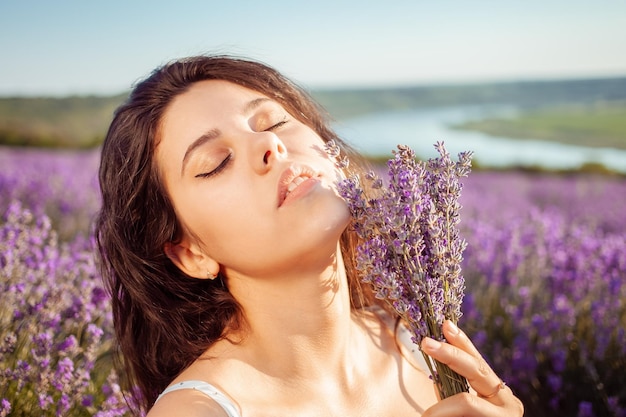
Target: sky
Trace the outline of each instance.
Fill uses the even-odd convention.
[[[108,0],[104,1],[0,0],[0,96],[55,96],[123,93],[157,67],[171,60],[190,55],[220,53],[247,57],[267,63],[305,87],[313,89],[395,86],[546,79],[626,76],[626,0],[498,0],[452,1],[393,0],[387,1],[347,0],[253,0],[249,1],[225,0]]]

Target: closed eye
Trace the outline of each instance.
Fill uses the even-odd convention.
[[[273,125],[266,129],[264,130],[267,131],[273,131],[278,129],[288,123],[288,119],[285,117],[284,119],[277,123]]]
[[[228,165],[232,158],[232,154],[229,154],[216,168],[210,171],[211,172],[202,173],[195,175],[195,178],[209,178],[221,173]]]

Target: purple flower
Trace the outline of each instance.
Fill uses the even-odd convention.
[[[615,199],[613,195],[626,195],[626,182],[623,177],[529,175],[507,172],[478,172],[466,181],[462,200],[465,216],[461,227],[469,242],[462,266],[471,295],[464,303],[464,328],[484,355],[493,360],[492,365],[498,373],[528,405],[530,415],[548,415],[549,403],[564,415],[577,415],[581,400],[591,405],[596,415],[617,415],[626,404],[626,390],[620,381],[626,350],[624,335],[626,311],[626,265],[624,261],[626,252],[626,199]],[[587,412],[588,405],[581,405],[582,412]],[[613,398],[610,403],[601,398]],[[486,337],[475,337],[486,332]],[[622,212],[621,219],[614,215]]]
[[[339,194],[346,200],[354,221],[354,229],[363,241],[357,248],[357,266],[363,281],[372,284],[376,298],[386,300],[405,321],[412,332],[414,342],[419,345],[422,339],[427,336],[443,341],[441,327],[445,319],[457,322],[461,315],[461,306],[465,287],[460,265],[466,244],[458,235],[460,185],[459,178],[469,174],[471,153],[460,154],[458,162],[453,162],[441,142],[435,145],[441,157],[426,162],[417,161],[412,149],[401,145],[387,164],[388,186],[372,172],[365,179],[376,192],[373,196],[366,195],[360,177],[354,177],[341,181],[338,185]],[[425,355],[429,366],[434,365],[437,370],[431,369],[443,398],[468,389],[464,380],[443,364],[433,361]],[[337,158],[339,152],[333,142],[327,146],[330,157]]]
[[[40,409],[44,410],[48,409],[48,407],[54,403],[52,396],[48,394],[43,393],[38,396],[39,400],[38,404]]]
[[[100,389],[111,366],[107,358],[108,342],[112,337],[113,330],[112,317],[95,265],[92,239],[86,239],[79,236],[70,240],[61,241],[45,215],[38,215],[14,201],[0,219],[0,285],[3,310],[0,319],[3,334],[0,340],[0,385],[12,410],[31,410],[33,414],[45,416],[64,415],[91,415],[109,400]],[[116,413],[120,416],[127,414],[128,408],[121,393],[115,393]],[[83,403],[83,398],[90,398],[89,404]]]
[[[44,332],[37,334],[32,338],[33,342],[32,355],[36,357],[44,357],[51,352],[52,344],[52,335],[48,331],[44,331]]]
[[[69,335],[66,339],[57,346],[57,350],[61,352],[73,352],[78,346],[78,342],[75,336],[73,335]]]
[[[626,202],[626,177],[581,174],[567,175],[534,172],[478,170],[463,181],[463,193],[457,201],[463,206],[463,218],[457,226],[469,243],[462,256],[462,271],[468,288],[463,299],[462,327],[498,373],[524,402],[529,416],[576,416],[582,401],[597,415],[626,416],[626,390],[623,379],[626,350]],[[54,416],[63,393],[52,385],[59,361],[65,356],[73,361],[75,380],[62,387],[72,405],[66,415],[84,415],[127,416],[128,408],[107,357],[113,335],[111,311],[95,265],[93,239],[88,230],[100,203],[96,181],[98,150],[79,152],[0,148],[0,292],[4,310],[0,317],[0,382],[6,402],[0,404],[0,410],[12,407],[12,413],[25,408],[19,401],[26,401],[35,415]],[[422,200],[400,190],[397,195],[399,203],[381,224],[382,230],[399,232],[388,249],[384,242],[373,242],[357,256],[371,269],[373,285],[381,285],[378,296],[394,298],[394,307],[410,316],[417,324],[423,322],[422,310],[401,300],[405,290],[420,294],[423,288],[405,287],[398,269],[384,274],[404,248],[428,244],[406,236],[411,229],[401,224],[407,218],[428,212],[432,203],[454,205],[450,199],[426,196]],[[359,198],[366,185],[381,194],[389,180],[373,175],[345,181],[354,214],[353,225],[357,232],[363,232],[367,201]],[[416,173],[398,172],[397,182],[404,185],[426,180]],[[78,340],[76,348],[61,350],[71,334]],[[436,233],[446,227],[432,219],[430,225]],[[51,336],[50,344],[35,336],[48,332]],[[367,265],[370,252],[381,260]],[[438,262],[435,267],[443,272],[450,266]],[[427,330],[416,325],[414,333],[425,334]],[[436,255],[449,253],[434,245]],[[103,385],[117,387],[104,394]],[[440,294],[431,288],[435,300],[441,300]],[[66,321],[63,312],[75,318]],[[38,408],[41,394],[44,408]],[[131,401],[136,393],[126,393]]]
[[[70,384],[73,380],[74,366],[74,362],[69,358],[66,357],[59,360],[55,374],[52,383],[55,388],[60,391],[64,391]]]
[[[69,398],[66,393],[62,394],[57,404],[57,411],[56,413],[57,417],[65,416],[70,409],[72,404],[71,403],[70,398]]]
[[[593,411],[593,407],[592,403],[585,401],[579,403],[577,417],[595,417],[595,415]]]
[[[87,332],[92,341],[97,342],[98,342],[103,335],[104,335],[104,331],[99,327],[96,325],[92,323],[90,323],[87,327]]]
[[[103,308],[108,300],[108,296],[105,290],[101,287],[94,287],[92,291],[92,295],[90,300],[94,307],[99,308]]]
[[[0,402],[0,417],[4,417],[8,416],[11,410],[11,404],[9,400],[5,398],[3,398]]]
[[[81,401],[81,405],[85,407],[89,407],[93,405],[94,401],[93,395],[85,395],[82,399]]]

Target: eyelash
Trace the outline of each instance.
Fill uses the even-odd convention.
[[[265,130],[266,131],[273,131],[285,125],[288,121],[288,120],[286,116],[284,119],[270,127]]]
[[[225,169],[232,158],[232,154],[229,154],[216,168],[211,171],[206,173],[202,173],[195,176],[197,178],[207,178],[215,176],[219,174]]]

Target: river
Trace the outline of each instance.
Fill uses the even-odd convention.
[[[401,143],[409,146],[422,158],[437,156],[433,146],[436,141],[443,141],[448,151],[454,155],[461,151],[470,150],[474,152],[474,161],[482,166],[503,168],[519,166],[528,167],[541,167],[551,169],[568,169],[577,168],[586,163],[600,163],[613,170],[626,173],[626,151],[612,148],[582,147],[547,141],[526,139],[522,140],[490,136],[480,132],[452,129],[452,125],[470,120],[493,116],[510,115],[517,110],[513,107],[504,106],[484,107],[454,107],[430,109],[418,109],[370,114],[337,122],[334,126],[340,136],[362,153],[370,155],[389,155],[396,145]]]

